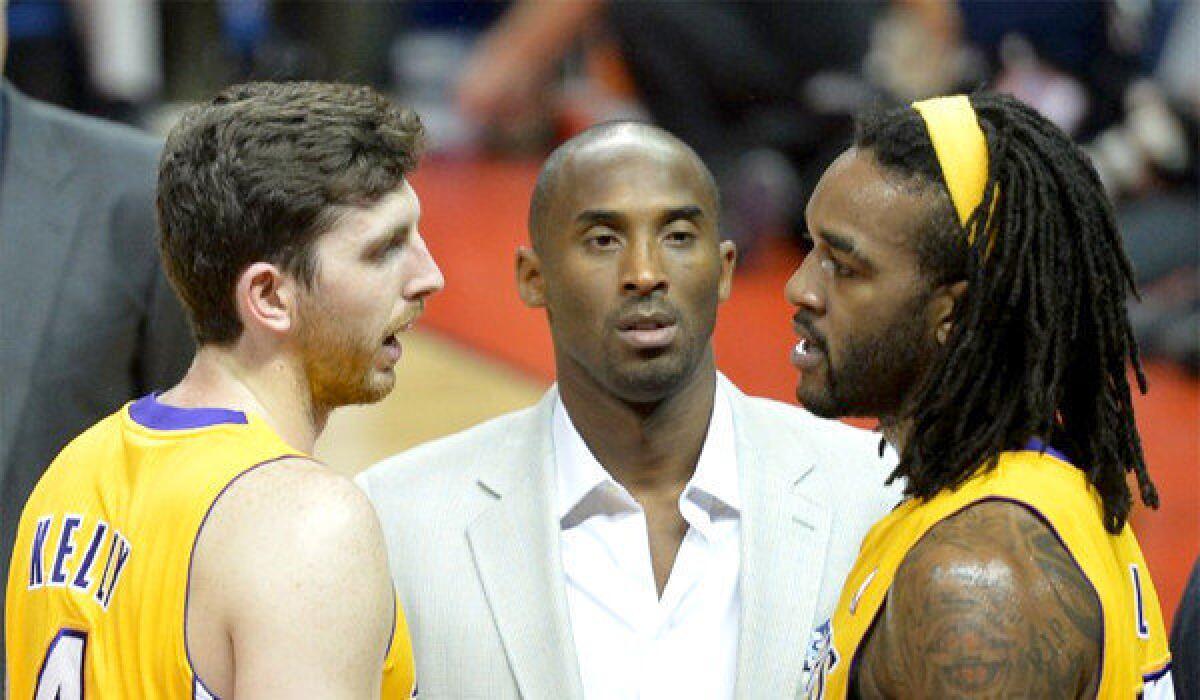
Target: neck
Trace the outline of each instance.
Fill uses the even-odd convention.
[[[911,421],[907,420],[898,420],[893,417],[880,417],[879,422],[880,429],[887,443],[893,447],[897,454],[902,454],[909,438],[911,426]]]
[[[707,434],[715,396],[716,372],[711,349],[677,390],[669,396],[650,403],[627,402],[601,387],[584,371],[559,371],[559,392],[572,423],[599,463],[620,483],[633,494],[680,490],[692,476]]]
[[[257,351],[244,337],[229,347],[205,346],[200,348],[190,368],[181,382],[160,397],[163,402],[180,407],[213,407],[233,409],[258,415],[291,446],[306,453],[311,453],[328,417],[329,410],[315,405],[302,369],[278,352],[270,353]]]

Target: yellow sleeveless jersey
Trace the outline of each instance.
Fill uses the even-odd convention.
[[[845,583],[833,617],[814,632],[806,661],[807,698],[848,698],[855,661],[871,625],[884,604],[896,572],[906,555],[934,525],[973,504],[994,499],[1020,503],[1035,512],[1056,534],[1097,593],[1103,616],[1103,648],[1098,698],[1174,698],[1170,668],[1170,655],[1159,602],[1139,546],[1128,524],[1117,536],[1110,535],[1103,526],[1101,499],[1087,483],[1083,473],[1049,449],[1046,454],[1031,450],[1002,453],[995,470],[977,475],[955,491],[944,492],[926,501],[910,499],[874,526],[864,540],[858,558]]]
[[[257,416],[225,409],[185,409],[164,405],[151,396],[129,404],[79,436],[60,453],[39,482],[23,512],[15,542],[6,598],[7,669],[12,698],[80,698],[215,699],[192,668],[186,645],[185,618],[190,565],[195,541],[213,504],[233,481],[256,467],[299,455]],[[383,698],[409,698],[413,692],[415,666],[402,610],[397,601],[396,622],[384,669]]]

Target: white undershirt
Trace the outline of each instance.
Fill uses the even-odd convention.
[[[740,611],[740,501],[733,422],[727,395],[717,386],[709,428],[694,474],[678,500],[681,512],[689,526],[660,601],[653,573],[644,511],[631,495],[600,466],[572,424],[560,399],[553,414],[554,455],[557,478],[557,511],[570,620],[585,693],[587,700],[673,698],[726,700],[733,697]]]

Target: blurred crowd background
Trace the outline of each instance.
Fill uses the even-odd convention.
[[[1143,294],[1133,317],[1144,353],[1200,373],[1200,217],[1197,212],[1197,124],[1200,117],[1200,4],[1192,0],[958,0],[856,0],[852,2],[606,2],[602,0],[487,2],[303,2],[260,0],[9,0],[6,77],[26,94],[79,111],[166,131],[181,107],[233,82],[256,78],[345,80],[375,84],[418,110],[427,124],[434,158],[540,158],[557,143],[598,120],[633,116],[656,121],[694,146],[718,176],[724,193],[724,225],[752,265],[765,237],[791,239],[802,226],[803,207],[818,175],[849,138],[852,113],[868,105],[893,103],[986,85],[1011,92],[1052,118],[1090,151],[1114,200]]]

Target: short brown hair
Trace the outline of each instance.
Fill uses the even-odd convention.
[[[160,250],[168,277],[186,307],[197,342],[223,344],[236,340],[243,329],[232,298],[236,279],[247,266],[260,260],[276,264],[310,284],[316,276],[316,262],[311,253],[313,241],[332,226],[345,206],[368,206],[400,185],[417,164],[425,136],[419,117],[411,110],[398,107],[368,86],[311,82],[272,83],[260,82],[228,87],[208,103],[189,108],[168,136],[160,163],[157,194]]]

